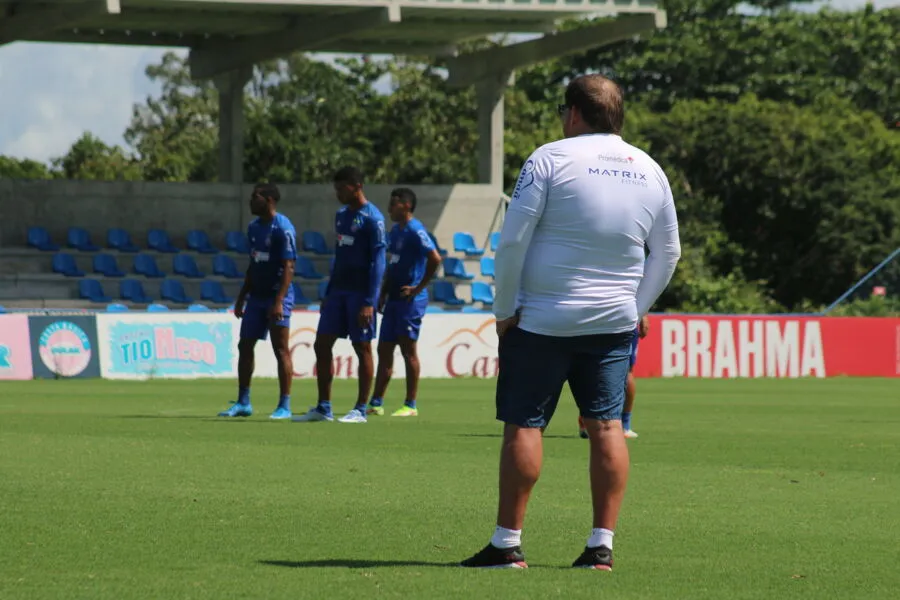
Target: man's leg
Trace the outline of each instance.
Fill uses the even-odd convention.
[[[252,412],[250,393],[251,381],[255,366],[255,346],[257,341],[267,337],[268,318],[267,313],[268,308],[264,303],[254,302],[250,300],[246,305],[240,329],[240,337],[238,345],[239,356],[238,361],[238,401],[227,410],[220,412],[217,416],[226,417],[251,416]]]
[[[503,443],[501,450],[497,526],[489,544],[479,552],[463,562],[462,566],[492,568],[522,568],[526,566],[521,548],[521,536],[528,500],[539,477],[542,464],[542,428],[548,424],[555,410],[568,370],[569,357],[561,339],[537,335],[513,328],[504,335],[499,346],[500,374],[497,381],[497,418],[505,423]]]
[[[406,374],[406,398],[403,406],[394,412],[392,416],[406,417],[411,416],[417,416],[417,394],[421,368],[419,358],[417,352],[417,341],[408,337],[400,337],[399,344],[404,361]]]
[[[294,422],[303,422],[333,421],[333,414],[331,404],[331,392],[333,377],[333,346],[337,339],[347,335],[345,313],[345,295],[341,293],[332,293],[325,300],[320,309],[320,316],[314,346],[314,350],[316,358],[316,374],[318,393],[317,406],[309,410],[306,414],[293,417]]]
[[[382,325],[382,340],[379,342],[377,350],[378,354],[378,365],[373,394],[367,410],[367,414],[380,416],[384,414],[383,401],[393,373],[393,366],[396,343],[384,340],[384,325]]]
[[[350,339],[359,362],[358,375],[358,393],[356,403],[351,411],[338,421],[344,423],[367,423],[366,412],[366,406],[373,382],[375,369],[371,341],[376,338],[376,325],[377,313],[373,314],[372,322],[367,327],[360,327],[358,316],[363,304],[364,297],[360,294],[356,294],[348,299],[346,319]]]
[[[572,566],[608,570],[612,568],[612,542],[619,513],[625,492],[629,469],[629,455],[622,428],[621,419],[629,361],[630,340],[622,334],[603,336],[586,336],[582,341],[581,351],[575,359],[569,379],[570,387],[584,419],[590,442],[590,473],[593,513],[593,527],[585,549]]]
[[[632,415],[636,394],[636,382],[632,372],[628,373],[625,395],[625,399],[622,416],[622,425],[625,438],[637,438],[638,434],[631,430]]]
[[[290,327],[278,324],[271,327],[270,332],[273,351],[277,362],[279,385],[279,399],[277,407],[270,417],[273,419],[288,419],[292,417],[290,401],[293,373],[292,357],[289,345],[290,335]]]

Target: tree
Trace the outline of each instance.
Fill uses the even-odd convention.
[[[53,175],[45,164],[29,159],[18,159],[0,155],[0,179],[44,180],[53,178]]]
[[[130,157],[118,146],[109,146],[95,136],[89,133],[85,133],[74,143],[66,155],[52,161],[55,168],[64,179],[72,179],[109,181],[122,180],[140,180],[142,176],[141,167],[134,159]]]

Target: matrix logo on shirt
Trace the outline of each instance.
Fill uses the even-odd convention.
[[[337,242],[338,246],[352,246],[355,241],[355,237],[350,235],[338,234],[337,237]]]
[[[254,250],[251,253],[251,258],[255,263],[264,262],[268,262],[270,258],[270,253]]]
[[[634,185],[642,187],[648,187],[647,178],[645,174],[640,172],[614,169],[600,169],[588,168],[588,175],[594,175],[613,178],[619,178],[621,183],[627,185]]]

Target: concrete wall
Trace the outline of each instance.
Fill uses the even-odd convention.
[[[25,246],[27,227],[37,225],[46,227],[55,241],[62,244],[69,226],[81,226],[89,231],[95,244],[104,247],[107,228],[117,227],[129,230],[136,244],[144,247],[148,229],[160,228],[169,231],[174,243],[182,247],[187,232],[192,229],[205,229],[211,236],[214,244],[222,245],[226,231],[244,230],[251,217],[248,210],[249,185],[128,182],[34,181],[0,180],[0,246]],[[417,215],[435,234],[443,246],[450,246],[453,231],[469,231],[483,245],[492,231],[499,229],[502,218],[499,190],[487,185],[460,184],[443,186],[412,186],[419,199]],[[281,187],[283,199],[280,210],[292,220],[298,232],[309,229],[320,230],[331,240],[335,210],[339,208],[331,185],[286,185]],[[370,185],[366,187],[367,197],[385,212],[392,185]]]

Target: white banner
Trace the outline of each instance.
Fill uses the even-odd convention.
[[[424,316],[418,346],[418,350],[421,366],[421,377],[432,378],[473,377],[495,377],[498,371],[497,338],[494,326],[495,320],[491,314],[431,314]],[[316,376],[316,363],[313,345],[319,317],[319,312],[293,312],[292,317],[291,346],[295,378],[311,378]],[[358,371],[358,360],[349,341],[340,338],[335,345],[333,353],[333,370],[336,378],[356,378]],[[256,353],[256,376],[277,377],[275,358],[269,343],[259,343]],[[405,377],[405,368],[399,349],[396,349],[394,364],[394,377]]]

